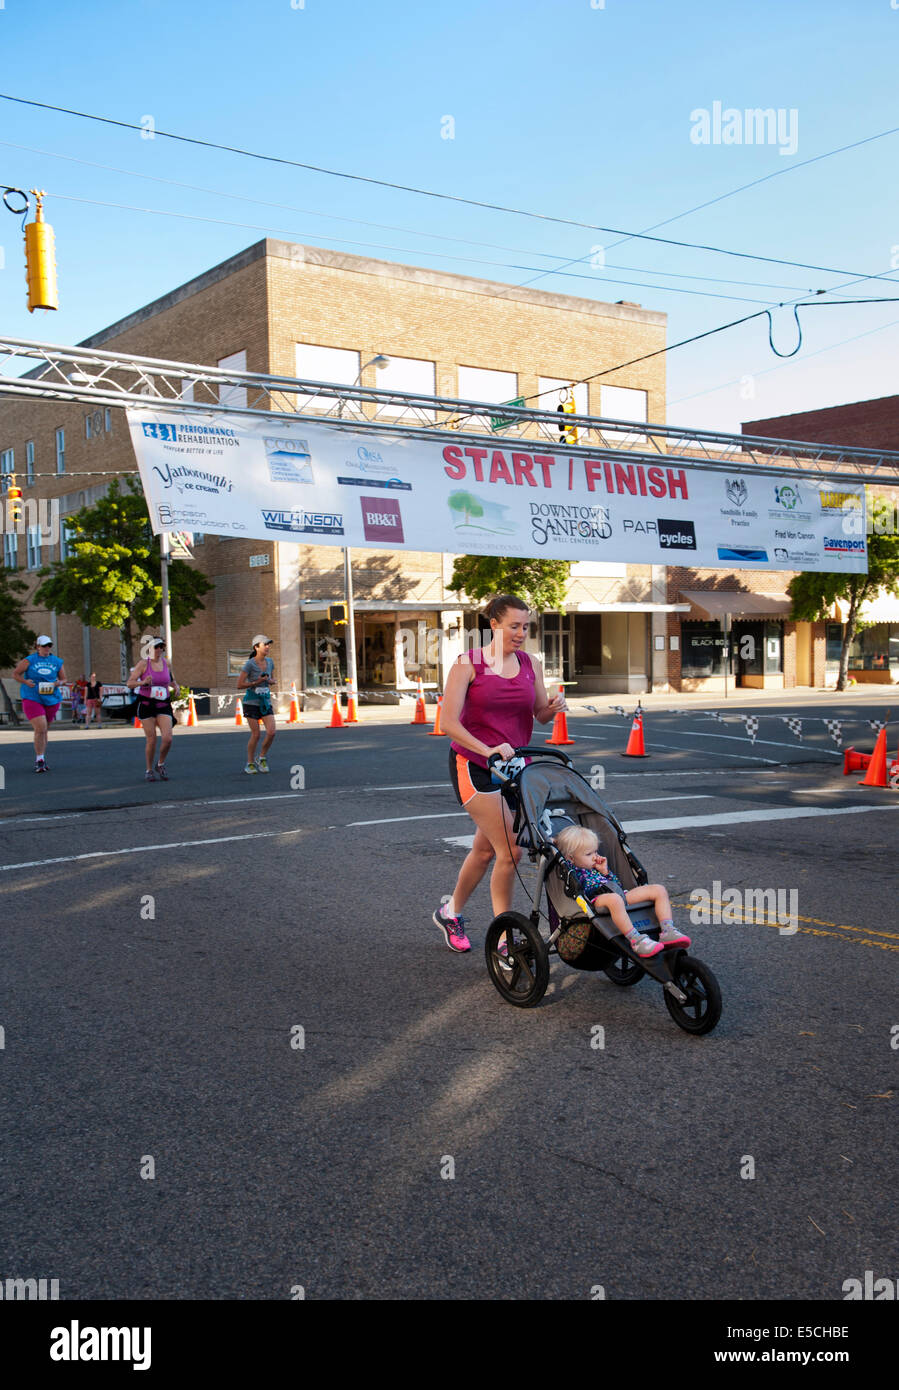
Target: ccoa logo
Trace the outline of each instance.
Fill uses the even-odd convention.
[[[392,543],[404,543],[404,535],[399,501],[390,498],[361,496],[360,499],[365,539],[374,541]]]

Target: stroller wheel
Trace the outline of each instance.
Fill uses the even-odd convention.
[[[687,1001],[683,1004],[676,1000],[667,989],[663,991],[666,1006],[674,1021],[686,1032],[697,1035],[708,1033],[715,1027],[720,1017],[722,1005],[720,989],[714,974],[706,964],[682,951],[678,951],[672,974],[675,983],[687,996]]]
[[[615,961],[604,968],[604,972],[611,981],[620,987],[632,986],[645,976],[645,972],[642,966],[628,959],[623,955],[617,955]]]
[[[546,946],[538,931],[524,915],[510,911],[495,918],[488,929],[485,941],[485,953],[488,971],[493,984],[506,1002],[519,1007],[531,1007],[540,1002],[547,988],[549,977],[549,960]],[[505,934],[507,953],[502,956],[498,950],[500,939]]]

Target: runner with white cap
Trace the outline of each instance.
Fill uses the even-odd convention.
[[[20,684],[22,692],[22,709],[34,729],[35,773],[44,773],[49,770],[45,755],[48,738],[48,726],[56,718],[61,702],[59,684],[65,681],[64,664],[62,659],[52,654],[53,641],[49,635],[39,635],[36,644],[36,652],[20,661],[15,668],[14,677]]]
[[[239,673],[237,688],[248,692],[243,704],[243,711],[251,730],[247,750],[247,760],[244,770],[245,774],[269,773],[267,754],[277,732],[271,701],[271,685],[274,669],[273,662],[268,653],[274,640],[261,633],[254,636],[252,642],[253,652]],[[256,758],[256,751],[260,735],[260,723],[264,724],[265,734],[260,755]]]

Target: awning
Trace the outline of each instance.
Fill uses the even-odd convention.
[[[759,594],[750,592],[733,590],[713,590],[691,591],[683,590],[680,595],[709,619],[718,619],[728,614],[736,618],[770,617],[775,616],[786,617],[792,609],[792,601],[788,595]]]
[[[874,597],[862,603],[859,614],[860,620],[866,623],[880,624],[884,623],[893,624],[899,623],[899,597],[890,595],[880,588]],[[844,623],[848,620],[849,600],[836,599],[834,603],[833,614],[836,621]]]

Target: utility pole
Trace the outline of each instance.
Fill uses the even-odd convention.
[[[172,658],[171,614],[170,609],[169,582],[170,545],[168,532],[160,531],[160,540],[163,633],[166,644],[166,650],[170,663]]]

